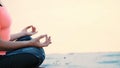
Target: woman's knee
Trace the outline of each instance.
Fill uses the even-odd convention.
[[[26,53],[24,53],[20,55],[19,58],[21,58],[22,61],[24,58],[24,62],[20,62],[21,64],[22,65],[28,68],[28,67],[31,68],[38,66],[39,66],[40,60],[39,62],[38,58],[35,58],[37,57],[32,54]],[[18,55],[19,55],[19,54],[18,53]],[[16,58],[16,60],[17,60],[17,59]]]
[[[24,52],[32,54],[37,57],[40,61],[41,62],[43,62],[45,58],[45,53],[43,48],[30,47],[23,49],[23,53]]]

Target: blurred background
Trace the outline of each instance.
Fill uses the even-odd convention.
[[[11,30],[13,31],[10,33],[16,33],[20,31],[23,28],[29,25],[33,25],[36,26],[38,31],[39,31],[38,34],[34,35],[33,37],[39,36],[39,35],[43,34],[47,34],[51,36],[52,36],[52,44],[49,46],[44,48],[47,54],[56,53],[67,53],[76,52],[74,53],[81,52],[83,53],[88,52],[116,52],[120,50],[120,5],[120,0],[2,0],[3,3],[6,7],[12,18],[12,22],[13,22]]]

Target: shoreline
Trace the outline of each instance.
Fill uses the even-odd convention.
[[[95,53],[75,53],[59,54],[47,54],[46,57],[45,61],[43,63],[40,67],[47,68],[120,68],[119,63],[120,65],[120,57],[119,59],[120,55],[120,52],[99,52]]]

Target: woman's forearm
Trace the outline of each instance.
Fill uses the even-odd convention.
[[[0,51],[6,51],[20,48],[25,47],[27,47],[31,45],[30,42],[31,41],[19,41],[15,42],[9,41],[4,41],[0,40]]]
[[[12,34],[10,38],[10,42],[11,41],[17,40],[16,39],[21,37],[26,35],[22,33],[15,33],[17,34]]]
[[[45,33],[45,35],[41,35],[35,38],[28,41],[5,41],[1,39],[0,40],[0,51],[5,51],[12,50],[25,47],[32,47],[30,46],[35,47],[41,48],[42,47],[47,47],[50,43],[51,45],[51,37],[46,35]],[[44,42],[41,43],[40,40],[44,38],[46,38]]]

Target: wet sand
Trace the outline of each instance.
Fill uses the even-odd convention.
[[[50,54],[46,56],[46,59],[40,67],[43,68],[120,68],[120,52],[111,52],[107,53],[76,53],[62,54]]]

